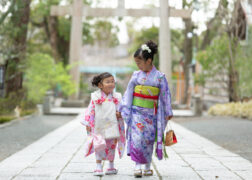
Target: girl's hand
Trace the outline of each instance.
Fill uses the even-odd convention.
[[[87,132],[91,132],[91,127],[90,126],[86,126],[86,130]]]
[[[121,113],[117,111],[116,110],[116,115],[117,119],[122,118]]]
[[[171,119],[172,119],[173,116],[168,116],[164,119],[167,120],[167,121]]]

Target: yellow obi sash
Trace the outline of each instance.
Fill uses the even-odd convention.
[[[157,108],[157,104],[159,93],[159,88],[150,86],[138,85],[136,86],[135,87],[134,92],[133,97],[134,95],[133,101],[133,105],[136,106],[147,108],[154,108],[156,112]]]

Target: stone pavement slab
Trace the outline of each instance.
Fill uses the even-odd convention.
[[[126,154],[122,159],[116,158],[115,165],[119,170],[117,175],[98,177],[93,177],[93,171],[96,165],[94,155],[84,158],[83,155],[83,147],[86,136],[85,128],[80,125],[79,121],[82,116],[80,114],[76,119],[52,132],[42,138],[29,146],[6,159],[0,163],[0,180],[6,180],[10,179],[19,180],[52,180],[81,180],[85,179],[90,180],[98,180],[105,179],[112,180],[116,179],[125,180],[135,179],[133,175],[134,164]],[[155,174],[151,177],[144,177],[144,179],[153,180],[163,179],[178,180],[216,179],[227,180],[245,179],[249,180],[252,179],[252,163],[236,154],[226,150],[206,139],[190,131],[175,123],[171,123],[178,139],[178,144],[166,148],[169,158],[165,160],[159,161],[154,155],[152,165]],[[104,170],[106,169],[108,162],[104,162]]]
[[[86,110],[82,107],[83,108],[75,108],[71,107],[73,108],[63,107],[55,107],[50,110],[50,114],[57,115],[77,115],[84,112]]]
[[[50,114],[55,115],[77,115],[84,112],[85,109],[81,107],[82,108],[75,107],[77,108],[59,107],[55,107],[50,110]],[[173,115],[176,117],[193,117],[194,115],[193,111],[189,110],[173,110]]]

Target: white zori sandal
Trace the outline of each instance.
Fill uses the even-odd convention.
[[[142,170],[140,169],[136,170],[134,170],[134,175],[137,179],[138,178],[142,177]]]
[[[144,176],[152,176],[153,174],[153,170],[149,169],[150,170],[144,170],[144,174],[143,172]]]
[[[117,174],[118,172],[118,170],[114,168],[108,168],[105,173],[107,175]]]
[[[94,176],[103,176],[104,175],[102,170],[96,169],[94,172]]]

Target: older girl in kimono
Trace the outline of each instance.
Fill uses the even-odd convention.
[[[168,122],[173,116],[171,104],[171,97],[166,78],[164,74],[157,70],[153,64],[153,60],[154,56],[157,52],[157,46],[153,41],[149,41],[144,44],[135,52],[134,57],[136,64],[140,70],[134,72],[128,85],[119,109],[120,114],[127,123],[127,153],[136,164],[134,174],[137,177],[142,177],[141,165],[146,166],[142,175],[149,176],[153,175],[153,171],[149,168],[152,160],[153,146],[156,138],[156,153],[159,160],[163,159],[163,147],[162,140],[164,131]]]
[[[109,73],[103,73],[93,78],[92,85],[98,87],[99,89],[91,94],[91,101],[85,113],[85,118],[81,123],[86,126],[87,131],[89,135],[89,140],[86,142],[85,147],[86,152],[85,156],[87,156],[94,152],[95,152],[97,165],[93,175],[101,176],[103,175],[102,160],[109,160],[109,166],[105,174],[117,174],[117,169],[114,168],[114,161],[116,145],[118,150],[120,159],[122,156],[124,151],[125,143],[125,135],[124,124],[123,120],[119,116],[117,109],[119,108],[119,104],[121,100],[121,94],[114,91],[115,85],[115,81],[113,76]]]

